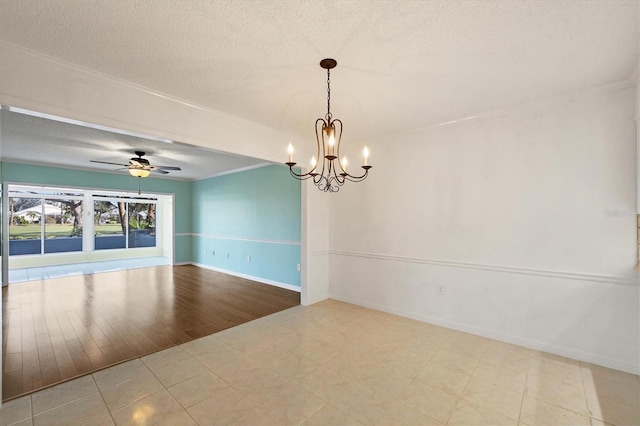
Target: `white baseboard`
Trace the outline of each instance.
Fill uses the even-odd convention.
[[[250,280],[274,286],[297,292],[301,291],[300,287],[263,278],[227,270],[203,264],[192,262],[188,262],[183,264],[189,264],[206,269],[207,269]]]
[[[413,319],[431,324],[488,338],[544,352],[552,353],[557,355],[598,365],[622,371],[637,375],[640,374],[640,365],[606,357],[592,353],[520,337],[501,333],[460,323],[454,322],[416,313],[403,311],[342,296],[333,293],[328,296],[332,299],[404,317]]]

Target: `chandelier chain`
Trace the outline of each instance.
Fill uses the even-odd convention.
[[[330,108],[330,98],[331,94],[330,87],[330,69],[327,69],[327,117],[329,118],[331,117]]]

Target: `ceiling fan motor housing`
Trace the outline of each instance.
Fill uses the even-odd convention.
[[[142,167],[146,166],[146,167],[150,166],[150,164],[148,160],[143,158],[131,158],[131,161],[133,165],[142,166]]]

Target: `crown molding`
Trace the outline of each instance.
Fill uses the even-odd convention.
[[[399,136],[410,136],[426,132],[443,127],[451,127],[468,124],[479,121],[488,120],[528,111],[534,109],[539,109],[572,101],[635,87],[637,85],[626,78],[621,80],[593,87],[567,92],[557,96],[553,96],[516,105],[461,118],[439,123],[428,124],[420,127],[396,131],[385,132],[376,134],[376,139],[398,139]]]
[[[602,85],[569,92],[556,96],[549,97],[525,103],[511,107],[492,111],[471,116],[460,119],[449,121],[428,126],[430,128],[444,127],[462,124],[472,121],[480,120],[491,119],[516,113],[532,109],[539,109],[567,102],[634,87],[634,83],[627,79],[622,80]]]
[[[262,162],[262,163],[240,168],[218,173],[204,177],[196,179],[192,179],[194,182],[218,177],[248,171],[265,167],[275,165],[279,165],[278,163]]]
[[[0,52],[5,52],[44,65],[53,66],[64,69],[90,81],[95,81],[110,86],[130,89],[150,96],[169,101],[174,104],[216,116],[220,118],[265,131],[287,138],[298,141],[297,137],[282,131],[241,117],[208,107],[168,94],[147,87],[139,84],[122,79],[58,58],[20,46],[0,40]]]

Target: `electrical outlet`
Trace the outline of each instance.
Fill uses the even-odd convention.
[[[436,285],[436,294],[439,295],[445,295],[446,293],[446,286],[442,284],[438,284],[440,285]]]
[[[251,262],[251,257],[249,254],[247,257],[247,262]]]
[[[301,270],[301,265],[299,264],[297,264],[297,271],[300,272]]]

